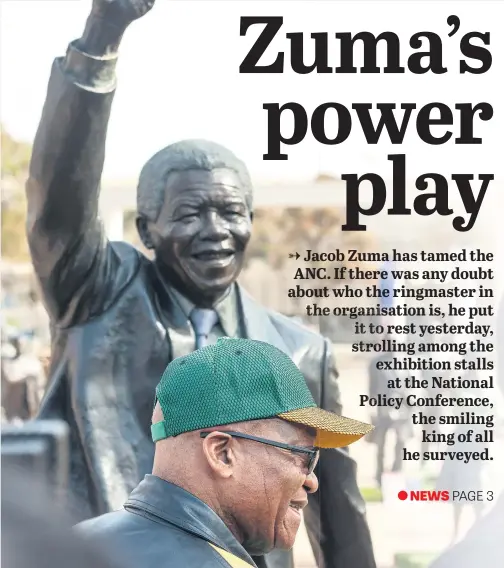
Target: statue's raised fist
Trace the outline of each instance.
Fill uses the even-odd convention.
[[[112,24],[126,28],[129,24],[143,16],[150,11],[156,0],[93,0],[92,12],[94,16],[102,18]]]

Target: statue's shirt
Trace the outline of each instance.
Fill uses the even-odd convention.
[[[209,336],[209,343],[215,343],[219,337],[227,336],[228,337],[243,337],[242,327],[240,324],[240,310],[236,291],[233,285],[224,297],[213,306],[220,320],[214,326]],[[188,299],[172,286],[165,285],[165,289],[172,299],[180,308],[188,320],[191,312],[195,307],[195,304]]]

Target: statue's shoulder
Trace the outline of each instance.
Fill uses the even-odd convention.
[[[267,309],[268,316],[275,327],[282,337],[288,337],[297,344],[306,344],[313,346],[322,347],[324,343],[325,339],[316,329],[312,329],[307,325],[298,317],[291,317],[270,309]]]
[[[144,275],[149,269],[152,263],[142,252],[132,245],[123,241],[111,241],[110,248],[118,269],[117,279],[125,284],[132,281],[135,277]]]
[[[260,312],[262,317],[267,318],[283,339],[286,344],[291,350],[296,351],[304,346],[307,347],[325,350],[327,340],[321,335],[316,328],[306,325],[300,318],[288,316],[270,308],[266,307],[250,295],[247,290],[239,286],[240,295],[245,313],[249,311]]]
[[[146,258],[137,248],[130,244],[124,241],[110,241],[110,245],[115,254],[122,260],[126,262],[139,262],[142,257]]]

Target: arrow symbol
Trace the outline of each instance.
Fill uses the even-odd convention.
[[[296,260],[299,259],[300,255],[300,254],[296,252],[297,253],[289,253],[289,258],[295,258]]]

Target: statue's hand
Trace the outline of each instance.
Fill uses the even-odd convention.
[[[149,12],[155,3],[155,0],[93,0],[92,15],[118,27],[125,30],[132,22],[140,18]]]

